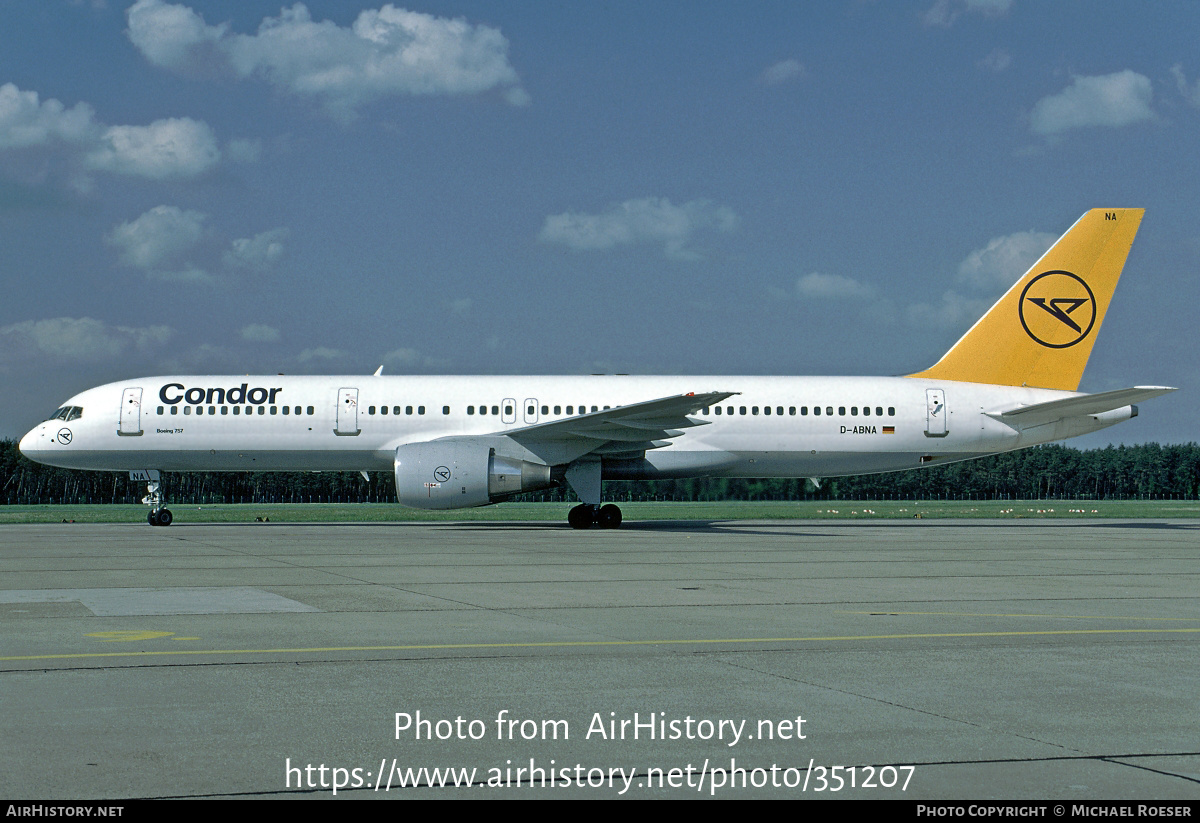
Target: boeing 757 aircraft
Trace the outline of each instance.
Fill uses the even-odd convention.
[[[1076,390],[1139,225],[1142,209],[1089,210],[932,368],[902,377],[484,376],[164,376],[111,383],[79,393],[21,439],[20,451],[34,461],[65,468],[126,471],[148,484],[149,522],[162,527],[172,522],[160,488],[160,471],[393,471],[399,503],[428,510],[483,506],[526,492],[568,483],[582,501],[567,517],[573,528],[619,527],[622,512],[613,503],[602,505],[602,480],[699,477],[823,477],[905,470],[1023,448],[1092,432],[1136,416],[1138,403],[1174,390],[1166,387],[1137,387],[1086,395]]]

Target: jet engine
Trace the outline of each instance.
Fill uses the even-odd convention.
[[[447,439],[403,445],[396,449],[394,467],[398,502],[409,507],[425,509],[452,509],[488,505],[520,493],[547,488],[553,485],[550,466],[500,454],[492,446],[478,438],[445,438]]]

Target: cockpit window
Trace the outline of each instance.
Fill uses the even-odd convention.
[[[82,416],[83,411],[82,407],[72,406],[69,406],[60,408],[46,419],[53,420],[57,419],[65,421],[70,421],[78,419]]]

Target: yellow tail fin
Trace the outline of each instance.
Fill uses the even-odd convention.
[[[1086,212],[997,303],[930,369],[908,376],[935,379],[1076,391],[1144,212],[1140,209],[1096,209]]]

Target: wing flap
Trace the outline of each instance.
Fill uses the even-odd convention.
[[[672,396],[608,409],[503,432],[552,466],[567,463],[588,454],[617,455],[635,457],[650,449],[669,445],[669,439],[683,435],[685,429],[709,423],[688,416],[737,394],[733,392],[708,392]]]

